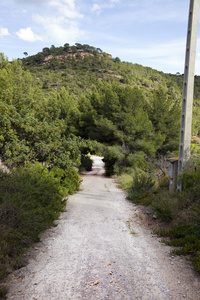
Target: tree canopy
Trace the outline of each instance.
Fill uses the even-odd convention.
[[[149,68],[120,61],[118,57],[113,59],[99,48],[77,43],[72,47],[66,42],[63,47],[46,47],[38,54],[11,62],[1,53],[0,66],[0,128],[0,152],[1,160],[5,163],[13,166],[30,161],[46,162],[50,166],[56,165],[60,167],[77,166],[80,162],[81,152],[84,151],[100,153],[114,162],[112,170],[117,161],[116,169],[120,172],[125,168],[135,166],[144,166],[144,160],[149,157],[156,157],[160,155],[168,155],[173,151],[178,151],[180,115],[180,109],[183,75],[165,74]],[[200,100],[199,92],[195,89],[194,117],[193,131],[199,132],[198,119],[199,113],[198,104]],[[75,53],[75,56],[63,57],[63,53]],[[51,55],[50,60],[45,60],[46,55]],[[198,88],[198,76],[194,85]],[[81,55],[87,51],[88,55]]]

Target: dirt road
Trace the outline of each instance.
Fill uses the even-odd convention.
[[[117,188],[113,180],[105,177],[85,175],[82,190],[69,198],[67,205],[67,212],[62,214],[57,227],[47,230],[43,235],[41,240],[28,255],[29,264],[25,267],[11,275],[9,279],[10,291],[8,295],[8,300],[34,300],[76,300],[80,299],[89,300],[97,299],[128,300],[139,299],[143,300],[182,299],[200,300],[200,276],[196,274],[191,263],[180,257],[174,257],[169,254],[170,249],[159,241],[151,232],[141,227],[136,216],[138,208],[126,200],[123,192]]]

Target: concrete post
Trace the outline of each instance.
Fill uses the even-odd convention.
[[[169,189],[169,193],[173,194],[176,189],[177,185],[177,181],[178,167],[178,162],[179,158],[177,157],[175,157],[173,158],[168,159],[169,163],[170,161],[169,179],[170,177]]]
[[[188,22],[187,41],[186,50],[185,65],[184,78],[183,91],[182,106],[181,121],[180,136],[179,151],[178,174],[183,172],[189,168],[190,162],[190,153],[191,137],[192,115],[193,102],[194,84],[195,61],[196,55],[197,28],[198,28],[199,0],[190,0],[189,17]],[[180,192],[182,189],[181,184],[179,182],[177,188]]]

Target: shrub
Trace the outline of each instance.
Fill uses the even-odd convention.
[[[57,179],[60,185],[67,190],[67,193],[72,194],[74,194],[75,191],[79,190],[82,179],[79,177],[78,172],[76,168],[71,168],[67,171],[64,170],[57,167],[53,167],[50,171],[50,173],[53,177]]]
[[[124,161],[125,155],[122,147],[118,146],[109,146],[104,153],[104,157],[103,161],[105,162],[106,174],[107,176],[111,176],[115,174],[119,175],[122,171],[123,159]]]
[[[164,243],[170,246],[177,247],[178,247],[178,250],[175,249],[170,253],[174,254],[179,255],[190,255],[191,257],[190,259],[193,263],[196,271],[200,273],[200,240],[199,227],[197,231],[196,226],[192,226],[191,224],[187,224],[186,222],[181,222],[170,230],[166,232],[157,233],[163,237],[169,237],[172,239],[163,240]]]
[[[131,189],[130,188],[132,184],[132,176],[129,174],[125,173],[117,177],[117,183],[119,184],[119,188],[120,187],[127,191]]]
[[[24,167],[15,169],[10,173],[6,173],[0,172],[0,230],[1,234],[0,245],[0,283],[2,282],[7,273],[8,268],[19,268],[23,262],[22,256],[31,244],[39,241],[39,236],[40,232],[54,224],[54,220],[57,219],[60,213],[65,210],[66,202],[66,196],[70,193],[79,188],[80,184],[80,179],[76,169],[71,169],[67,172],[59,168],[55,167],[50,170],[38,163],[33,164],[29,163]]]
[[[200,250],[196,252],[196,257],[190,260],[194,263],[195,270],[199,273],[200,273],[200,272]]]
[[[68,189],[68,193],[70,194],[74,194],[75,191],[79,190],[82,180],[79,176],[76,168],[70,168],[66,173],[62,183],[63,187],[64,186]]]
[[[164,237],[166,236],[171,238],[169,239],[162,241],[168,245],[175,247],[178,247],[178,249],[172,251],[173,254],[182,255],[190,255],[190,259],[193,263],[196,271],[200,273],[200,195],[200,172],[198,171],[194,172],[192,171],[181,174],[179,179],[182,181],[183,187],[183,193],[175,193],[172,195],[164,188],[159,187],[157,195],[154,198],[152,202],[152,208],[156,213],[159,218],[170,221],[173,220],[173,223],[171,223],[171,229],[167,232],[162,232],[158,234]]]
[[[154,197],[154,198],[151,205],[152,210],[156,213],[156,217],[157,217],[164,220],[172,220],[174,215],[176,215],[179,207],[178,200],[173,197],[173,198],[169,195],[168,191],[163,191],[159,193]]]
[[[80,165],[79,170],[83,172],[86,171],[91,171],[92,169],[93,160],[91,159],[89,155],[83,155],[82,153],[81,162],[81,167]]]
[[[132,196],[136,196],[144,193],[153,189],[155,185],[155,180],[154,182],[152,174],[147,173],[140,170],[136,170],[134,175],[133,177],[132,184],[130,189],[130,193]]]
[[[138,151],[134,153],[131,153],[127,156],[126,161],[127,161],[127,165],[134,169],[137,168],[141,168],[141,169],[146,167],[147,163],[145,159],[145,153],[141,151]]]
[[[193,188],[198,183],[200,183],[200,172],[194,172],[190,171],[192,172],[186,172],[182,174],[179,177],[179,179],[182,183],[184,191],[185,190],[187,190]]]
[[[169,190],[169,184],[170,180],[169,176],[164,176],[160,179],[159,183],[158,183],[160,188],[168,188]]]

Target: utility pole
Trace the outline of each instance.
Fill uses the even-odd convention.
[[[189,16],[188,20],[187,43],[186,47],[185,64],[184,77],[183,90],[182,107],[181,120],[180,135],[179,152],[178,171],[178,175],[188,169],[190,165],[190,154],[191,138],[192,116],[193,103],[194,85],[195,60],[196,56],[197,29],[198,27],[199,3],[200,0],[190,0]],[[182,184],[178,182],[177,190],[182,191]]]

